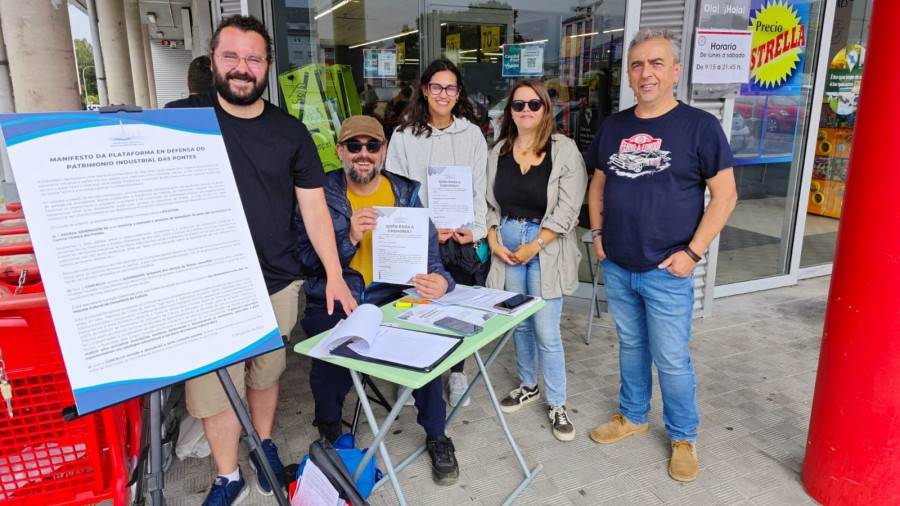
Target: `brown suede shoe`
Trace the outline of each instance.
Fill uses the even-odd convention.
[[[611,417],[609,421],[599,426],[590,432],[590,438],[595,442],[604,444],[613,443],[621,440],[630,435],[638,435],[648,432],[649,423],[645,423],[640,425],[633,424],[620,414],[616,414]]]
[[[684,441],[672,441],[672,454],[668,470],[670,476],[677,481],[688,482],[695,480],[698,474],[699,466],[695,445],[686,440]]]

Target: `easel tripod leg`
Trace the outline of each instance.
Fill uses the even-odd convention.
[[[163,494],[164,482],[164,474],[162,466],[161,399],[161,392],[158,390],[153,392],[149,396],[150,412],[148,429],[150,442],[149,457],[149,471],[147,475],[147,489],[150,493],[153,506],[165,506],[166,502]]]
[[[281,506],[289,506],[289,502],[281,488],[277,484],[279,483],[262,448],[262,442],[238,393],[231,378],[228,374],[226,367],[216,370],[217,375],[238,418],[247,435],[245,441],[249,451],[255,454],[258,462],[261,466],[276,499]]]

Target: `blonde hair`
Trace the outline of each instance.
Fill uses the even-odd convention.
[[[543,105],[544,112],[537,130],[534,146],[536,146],[535,154],[540,155],[550,149],[551,137],[554,132],[553,113],[550,98],[546,88],[540,81],[532,79],[524,79],[515,83],[510,90],[507,99],[500,121],[500,132],[497,142],[506,141],[500,150],[499,155],[504,156],[510,152],[515,141],[518,136],[518,130],[512,118],[511,106],[515,92],[520,88],[527,87],[531,89],[537,94]]]

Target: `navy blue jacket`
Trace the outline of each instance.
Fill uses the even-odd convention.
[[[384,283],[373,283],[366,288],[362,274],[349,266],[350,262],[358,249],[358,245],[353,245],[349,237],[350,221],[353,211],[346,195],[346,177],[343,170],[335,170],[326,174],[327,182],[324,188],[325,196],[334,226],[337,249],[344,279],[357,302],[382,305],[402,296],[402,292],[408,286]],[[325,292],[327,279],[324,267],[312,245],[299,209],[296,213],[296,222],[299,232],[299,254],[302,271],[305,278],[304,288],[307,296],[307,311],[314,309],[324,310],[326,306]],[[405,177],[382,170],[381,174],[390,181],[395,198],[394,207],[422,207],[418,197],[420,183]],[[444,268],[440,258],[437,230],[429,220],[429,230],[428,273],[438,273],[448,281],[448,292],[455,288],[455,282],[452,277]]]

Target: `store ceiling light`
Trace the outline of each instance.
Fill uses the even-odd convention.
[[[579,34],[570,36],[570,38],[575,38],[584,37],[596,35],[600,32],[591,32],[589,33]]]
[[[157,18],[155,13],[153,12],[147,12],[147,18],[150,23],[156,24],[157,22]]]
[[[604,30],[602,33],[604,34],[617,32],[624,31],[624,28],[618,28],[616,29]]]
[[[348,47],[348,49],[352,49],[392,39],[401,37],[407,35],[418,33],[419,31],[418,29],[409,31],[403,32],[383,38],[365,42]]]
[[[317,20],[347,4],[352,0],[344,0],[339,3],[331,7],[319,14],[314,17],[314,20]]]

